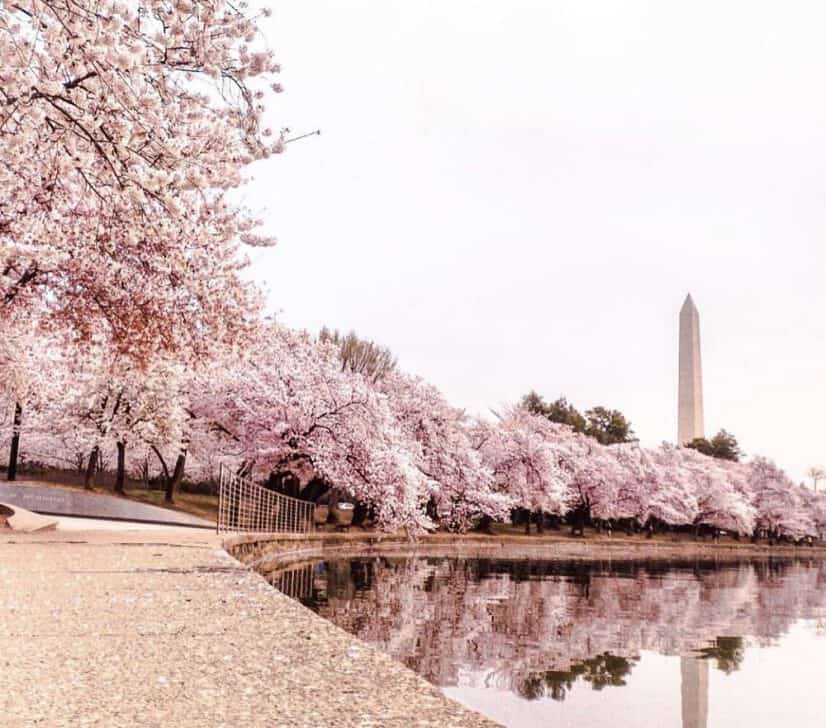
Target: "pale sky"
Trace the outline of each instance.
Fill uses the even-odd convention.
[[[253,254],[255,277],[269,286],[269,305],[287,325],[315,330],[324,325],[357,332],[392,348],[402,367],[435,383],[454,404],[476,413],[515,400],[532,388],[551,399],[563,394],[582,409],[599,404],[621,409],[645,445],[676,439],[678,311],[689,290],[701,314],[707,434],[725,426],[747,451],[772,456],[799,481],[808,465],[825,465],[826,238],[826,6],[817,2],[554,1],[342,2],[279,0],[264,31],[283,68],[284,91],[273,108],[272,127],[290,126],[296,134],[320,127],[323,134],[291,145],[284,156],[259,164],[244,199],[263,216],[280,245]]]

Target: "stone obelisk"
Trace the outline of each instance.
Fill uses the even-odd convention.
[[[678,411],[678,444],[682,445],[696,438],[704,437],[704,427],[701,356],[699,314],[690,294],[686,298],[679,315],[679,388]]]

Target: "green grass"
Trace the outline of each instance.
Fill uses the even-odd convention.
[[[126,489],[125,496],[129,499],[182,512],[214,522],[217,520],[218,504],[217,496],[194,494],[180,492],[175,494],[175,504],[165,503],[163,491],[138,489]],[[108,493],[112,494],[108,491],[100,491]]]

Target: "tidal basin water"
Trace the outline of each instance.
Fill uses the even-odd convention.
[[[508,726],[569,726],[573,728],[616,726],[711,728],[731,726],[809,728],[826,727],[826,564],[815,560],[740,562],[569,562],[426,558],[371,558],[314,563],[269,575],[273,585],[359,638],[391,654],[458,701]]]

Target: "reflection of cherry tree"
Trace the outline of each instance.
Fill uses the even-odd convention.
[[[542,673],[530,674],[516,688],[519,695],[529,700],[547,696],[560,701],[564,700],[578,678],[588,683],[597,691],[609,686],[624,686],[626,678],[639,658],[627,658],[605,653],[589,659],[574,663],[568,671],[552,670]]]
[[[742,637],[727,637],[721,636],[716,638],[711,646],[703,648],[699,651],[704,659],[714,659],[718,670],[730,674],[738,670],[744,658],[744,641]]]
[[[327,574],[316,579],[314,595],[306,602],[336,624],[393,655],[437,685],[491,684],[527,695],[564,695],[567,685],[580,678],[594,686],[620,684],[643,649],[670,655],[700,653],[726,672],[736,669],[742,659],[742,637],[764,644],[781,636],[797,618],[826,618],[826,565],[797,562],[738,563],[725,566],[699,562],[688,565],[584,562],[578,563],[410,558],[329,563]]]

